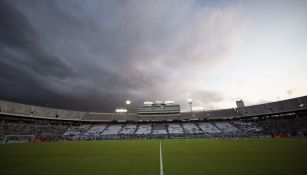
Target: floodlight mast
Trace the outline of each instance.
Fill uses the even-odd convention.
[[[130,108],[129,109],[131,102],[130,100],[126,100],[126,102],[127,114],[126,112],[128,118],[128,115]]]
[[[190,106],[191,117],[193,117],[192,104],[192,100],[193,99],[189,98],[187,100]]]

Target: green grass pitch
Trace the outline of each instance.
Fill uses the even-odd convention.
[[[120,141],[98,141],[39,143],[17,144],[0,144],[0,175],[20,175],[24,174],[35,175],[121,175],[159,175],[160,171],[159,140],[124,140]],[[249,175],[256,174],[307,174],[307,139],[239,139],[235,140],[207,139],[192,139],[190,140],[162,140],[162,150],[164,175],[202,175],[217,174],[234,175],[245,174]]]

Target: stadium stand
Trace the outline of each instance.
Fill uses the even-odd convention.
[[[236,127],[231,124],[227,122],[216,122],[215,124],[219,129],[225,133],[234,133],[239,131]]]
[[[143,124],[139,125],[139,126],[136,132],[134,133],[137,135],[145,135],[153,133],[152,132],[152,125],[150,124]]]
[[[95,125],[90,128],[90,129],[83,133],[83,136],[98,136],[106,129],[107,125]]]
[[[179,137],[188,138],[198,138],[202,137],[207,138],[244,137],[303,137],[307,136],[307,96],[302,97],[252,106],[243,106],[235,108],[208,111],[180,113],[180,116],[159,116],[156,118],[152,116],[144,118],[133,113],[119,115],[114,113],[103,113],[83,112],[41,107],[22,104],[0,100],[0,139],[5,141],[5,138],[13,138],[16,142],[23,141],[27,141],[31,137],[35,137],[35,139],[58,140],[101,139],[134,139],[157,138],[175,138]]]
[[[235,121],[231,122],[233,123],[233,125],[240,129],[240,130],[245,131],[249,133],[257,132],[261,131],[261,128],[257,127],[254,123],[250,122]]]
[[[110,125],[103,131],[101,135],[117,135],[120,131],[122,129],[122,125],[114,124],[116,125]]]
[[[182,125],[185,132],[186,133],[192,134],[196,134],[203,133],[196,124],[192,123],[186,123],[182,124]]]
[[[22,122],[14,123],[14,121],[2,120],[0,127],[0,132],[2,140],[7,135],[33,135],[37,138],[41,139],[42,138],[46,139],[50,138],[54,140],[53,138],[67,138],[76,140],[81,139],[120,139],[119,135],[125,136],[125,139],[134,138],[155,138],[154,135],[164,135],[164,138],[173,138],[170,136],[191,137],[254,137],[267,136],[271,137],[280,136],[306,136],[307,126],[307,117],[299,117],[292,115],[293,116],[288,116],[264,118],[253,119],[251,118],[247,121],[242,121],[238,119],[223,121],[205,121],[193,123],[180,122],[164,123],[160,123],[150,122],[150,124],[129,124],[123,125],[114,123],[104,124],[97,124],[93,125],[87,124],[83,124],[75,126],[68,126],[69,124],[62,123],[54,124],[45,124]]]
[[[211,134],[215,134],[222,133],[222,131],[220,130],[212,124],[211,123],[207,123],[201,122],[203,123],[199,123],[199,126],[204,133]]]
[[[119,133],[120,134],[125,134],[126,136],[126,134],[130,135],[135,133],[137,129],[137,125],[132,124],[129,124],[125,125]]]
[[[167,134],[168,133],[167,130],[167,126],[164,124],[158,124],[154,123],[153,126],[152,134],[154,135],[157,134]]]
[[[168,127],[168,133],[171,134],[184,134],[184,131],[181,125],[179,124],[169,124]]]
[[[68,129],[63,135],[66,136],[77,136],[81,135],[87,131],[88,131],[88,130],[90,127],[90,125],[81,125],[79,126],[73,126],[69,128]]]

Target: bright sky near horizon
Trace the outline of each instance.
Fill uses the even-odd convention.
[[[235,107],[235,100],[242,99],[246,105],[256,104],[307,95],[307,1],[302,0],[212,1],[196,0],[192,1],[176,0],[137,1],[63,0],[28,0],[22,1],[13,0],[0,2],[0,98],[38,105],[90,111],[114,111],[116,107],[123,106],[126,100],[130,100],[135,108],[144,101],[167,100],[174,100],[182,105],[183,111],[188,109],[187,98],[193,98],[193,106],[202,106],[206,109],[214,109]]]
[[[307,82],[306,80],[307,72],[306,68],[307,64],[307,52],[306,48],[307,42],[307,21],[303,19],[307,16],[306,9],[307,2],[301,1],[258,1],[254,2],[246,1],[238,1],[239,14],[244,18],[245,22],[244,30],[239,37],[234,50],[229,57],[228,61],[212,70],[209,75],[211,80],[209,84],[208,88],[223,92],[227,98],[220,103],[221,107],[234,106],[233,99],[242,99],[248,104],[255,104],[306,95],[307,93]]]

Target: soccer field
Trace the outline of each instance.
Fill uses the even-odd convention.
[[[45,174],[56,175],[96,175],[100,174],[113,175],[160,175],[160,140],[123,140],[121,141],[98,141],[39,143],[17,144],[0,144],[0,175],[18,174],[41,175]],[[226,174],[307,174],[307,139],[241,139],[235,140],[194,139],[190,140],[161,140],[162,150],[163,169],[164,175]]]

